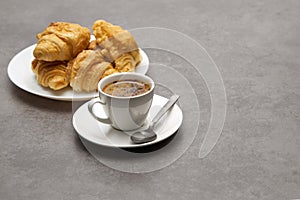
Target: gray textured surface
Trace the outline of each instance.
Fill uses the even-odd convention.
[[[0,39],[1,85],[0,96],[1,106],[0,129],[0,199],[162,199],[287,199],[300,198],[300,59],[300,2],[296,0],[282,1],[198,1],[194,0],[182,1],[116,1],[23,1],[11,0],[0,2]],[[7,64],[16,53],[35,42],[35,34],[42,30],[52,21],[72,21],[91,28],[93,20],[103,18],[120,25],[128,29],[149,26],[165,27],[180,31],[192,37],[206,48],[219,67],[223,77],[228,98],[227,115],[222,136],[210,155],[201,160],[197,158],[203,135],[199,132],[206,127],[209,117],[209,99],[203,81],[194,79],[192,72],[185,72],[205,92],[197,94],[201,102],[202,117],[198,136],[188,150],[173,164],[158,171],[142,174],[133,174],[116,171],[101,164],[88,153],[76,135],[71,124],[72,106],[69,102],[59,102],[31,95],[19,89],[10,82],[7,76]],[[188,132],[188,125],[185,125],[182,134]]]

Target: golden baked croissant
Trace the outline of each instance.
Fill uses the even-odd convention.
[[[109,23],[103,20],[99,20],[95,21],[92,27],[93,31],[94,36],[95,35],[97,43],[102,49],[101,52],[103,56],[111,62],[112,62],[121,55],[138,49],[138,46],[131,33],[126,30],[123,30],[120,26],[116,26]]]
[[[68,86],[69,82],[69,73],[67,70],[67,62],[60,61],[52,62],[40,61],[36,59],[35,58],[32,62],[32,69],[36,76],[37,80],[37,82],[41,85],[45,87],[48,87],[54,90],[59,90]]]
[[[65,22],[55,22],[57,23],[52,23],[42,32],[37,35],[38,42],[35,48],[33,53],[35,57],[39,60],[48,61],[66,61],[70,60],[75,57],[78,53],[87,48],[89,44],[90,36],[90,32],[88,28],[83,27],[78,24],[69,23]]]
[[[115,63],[115,69],[119,71],[120,72],[131,72],[135,71],[135,67],[139,64],[141,60],[141,56],[138,49],[134,51],[127,53],[125,53],[116,59],[114,63]]]
[[[97,89],[97,85],[99,81],[103,76],[104,75],[106,70],[112,70],[113,66],[108,62],[106,62],[100,52],[96,50],[82,50],[84,51],[80,52],[76,58],[68,63],[68,69],[71,71],[70,76],[70,84],[74,91],[81,92],[83,91],[88,92],[93,91]]]

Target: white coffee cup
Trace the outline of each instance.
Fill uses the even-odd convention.
[[[129,131],[137,129],[141,127],[145,122],[150,108],[152,103],[154,93],[154,89],[155,85],[153,80],[149,77],[145,75],[139,73],[129,72],[119,73],[108,76],[100,80],[98,84],[98,88],[99,98],[98,97],[90,101],[88,105],[88,109],[92,116],[100,122],[102,123],[109,124],[113,127],[120,130],[125,131]],[[150,90],[144,93],[135,96],[123,97],[116,96],[110,95],[104,92],[103,89],[107,85],[116,81],[122,81],[125,80],[139,81],[150,85]],[[105,118],[100,117],[95,113],[93,108],[95,104],[99,104],[103,106],[106,116]]]

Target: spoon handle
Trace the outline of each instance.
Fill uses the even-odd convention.
[[[152,122],[152,127],[156,124],[165,113],[176,103],[179,98],[179,95],[176,95],[176,94],[172,96],[171,97],[169,100],[163,107],[156,115],[153,119]]]

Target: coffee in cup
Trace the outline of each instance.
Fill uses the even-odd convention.
[[[141,127],[145,122],[152,103],[154,93],[154,89],[155,85],[153,81],[150,77],[142,74],[131,72],[125,72],[111,75],[104,78],[99,81],[98,86],[98,91],[99,97],[96,98],[90,101],[88,108],[93,117],[100,122],[108,124],[117,129],[124,131],[129,131],[137,129]],[[93,108],[95,104],[100,104],[104,109],[106,116],[106,118],[99,117],[94,111]]]
[[[103,92],[110,95],[120,97],[127,97],[141,95],[145,93],[151,89],[151,86],[148,84],[141,81],[133,80],[119,80],[121,81],[117,81],[110,83],[103,88]]]

